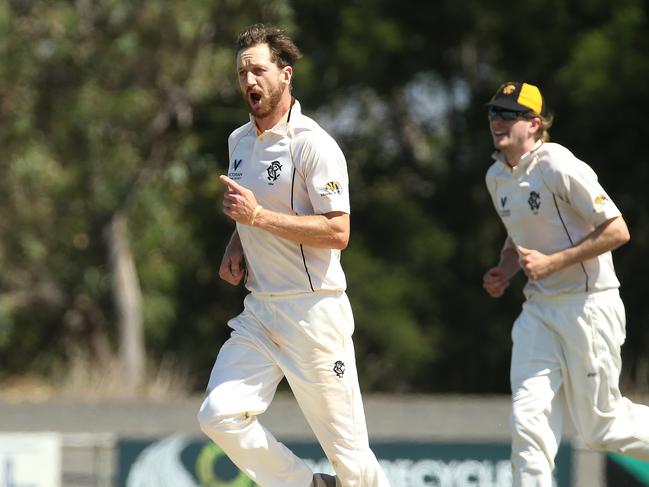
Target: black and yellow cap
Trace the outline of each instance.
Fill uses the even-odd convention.
[[[495,107],[519,111],[530,110],[538,115],[547,116],[547,109],[545,101],[538,87],[524,82],[507,82],[500,86],[496,93],[486,105],[488,107]]]

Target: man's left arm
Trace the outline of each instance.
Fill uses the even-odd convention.
[[[529,279],[540,280],[555,272],[582,261],[594,258],[606,252],[616,249],[629,241],[630,237],[628,228],[624,220],[620,215],[609,219],[598,226],[582,240],[574,246],[549,255],[519,246],[517,248],[520,258],[521,267]]]
[[[258,203],[252,191],[240,185],[226,176],[221,175],[220,180],[229,187],[225,192],[223,207],[226,215],[241,224],[254,226],[296,243],[318,248],[343,249],[348,245],[350,231],[350,219],[349,214],[338,211],[333,211],[318,215],[290,215],[276,212],[262,207]]]

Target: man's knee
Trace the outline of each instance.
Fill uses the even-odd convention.
[[[240,429],[244,427],[252,421],[254,417],[251,413],[235,411],[235,412],[226,410],[217,397],[213,395],[209,395],[203,402],[197,415],[197,420],[202,431],[210,437],[231,431]]]

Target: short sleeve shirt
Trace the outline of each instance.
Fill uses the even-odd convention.
[[[546,254],[551,254],[576,245],[599,225],[622,214],[601,186],[595,173],[587,164],[577,158],[567,148],[555,143],[543,143],[539,141],[530,152],[524,155],[515,167],[509,167],[502,153],[496,152],[493,156],[496,160],[487,172],[486,183],[494,205],[514,244]],[[611,252],[606,252],[598,256],[560,270],[541,280],[529,280],[525,288],[525,294],[529,297],[535,294],[550,295],[599,291],[619,287],[619,282],[615,273]]]
[[[335,140],[312,119],[302,114],[299,102],[295,101],[285,118],[274,127],[258,135],[253,119],[233,132],[228,139],[230,156],[228,176],[254,193],[259,204],[269,210],[291,215],[313,215],[336,211],[350,213],[347,167],[345,157]],[[340,250],[309,247],[280,237],[253,226],[237,224],[237,230],[243,246],[247,269],[246,287],[254,293],[273,294],[285,294],[314,292],[320,290],[346,290],[346,281],[340,262]]]

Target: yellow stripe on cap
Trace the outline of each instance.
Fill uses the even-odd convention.
[[[539,89],[535,86],[523,82],[517,102],[522,105],[530,109],[538,114],[542,113],[543,104],[543,100]]]

